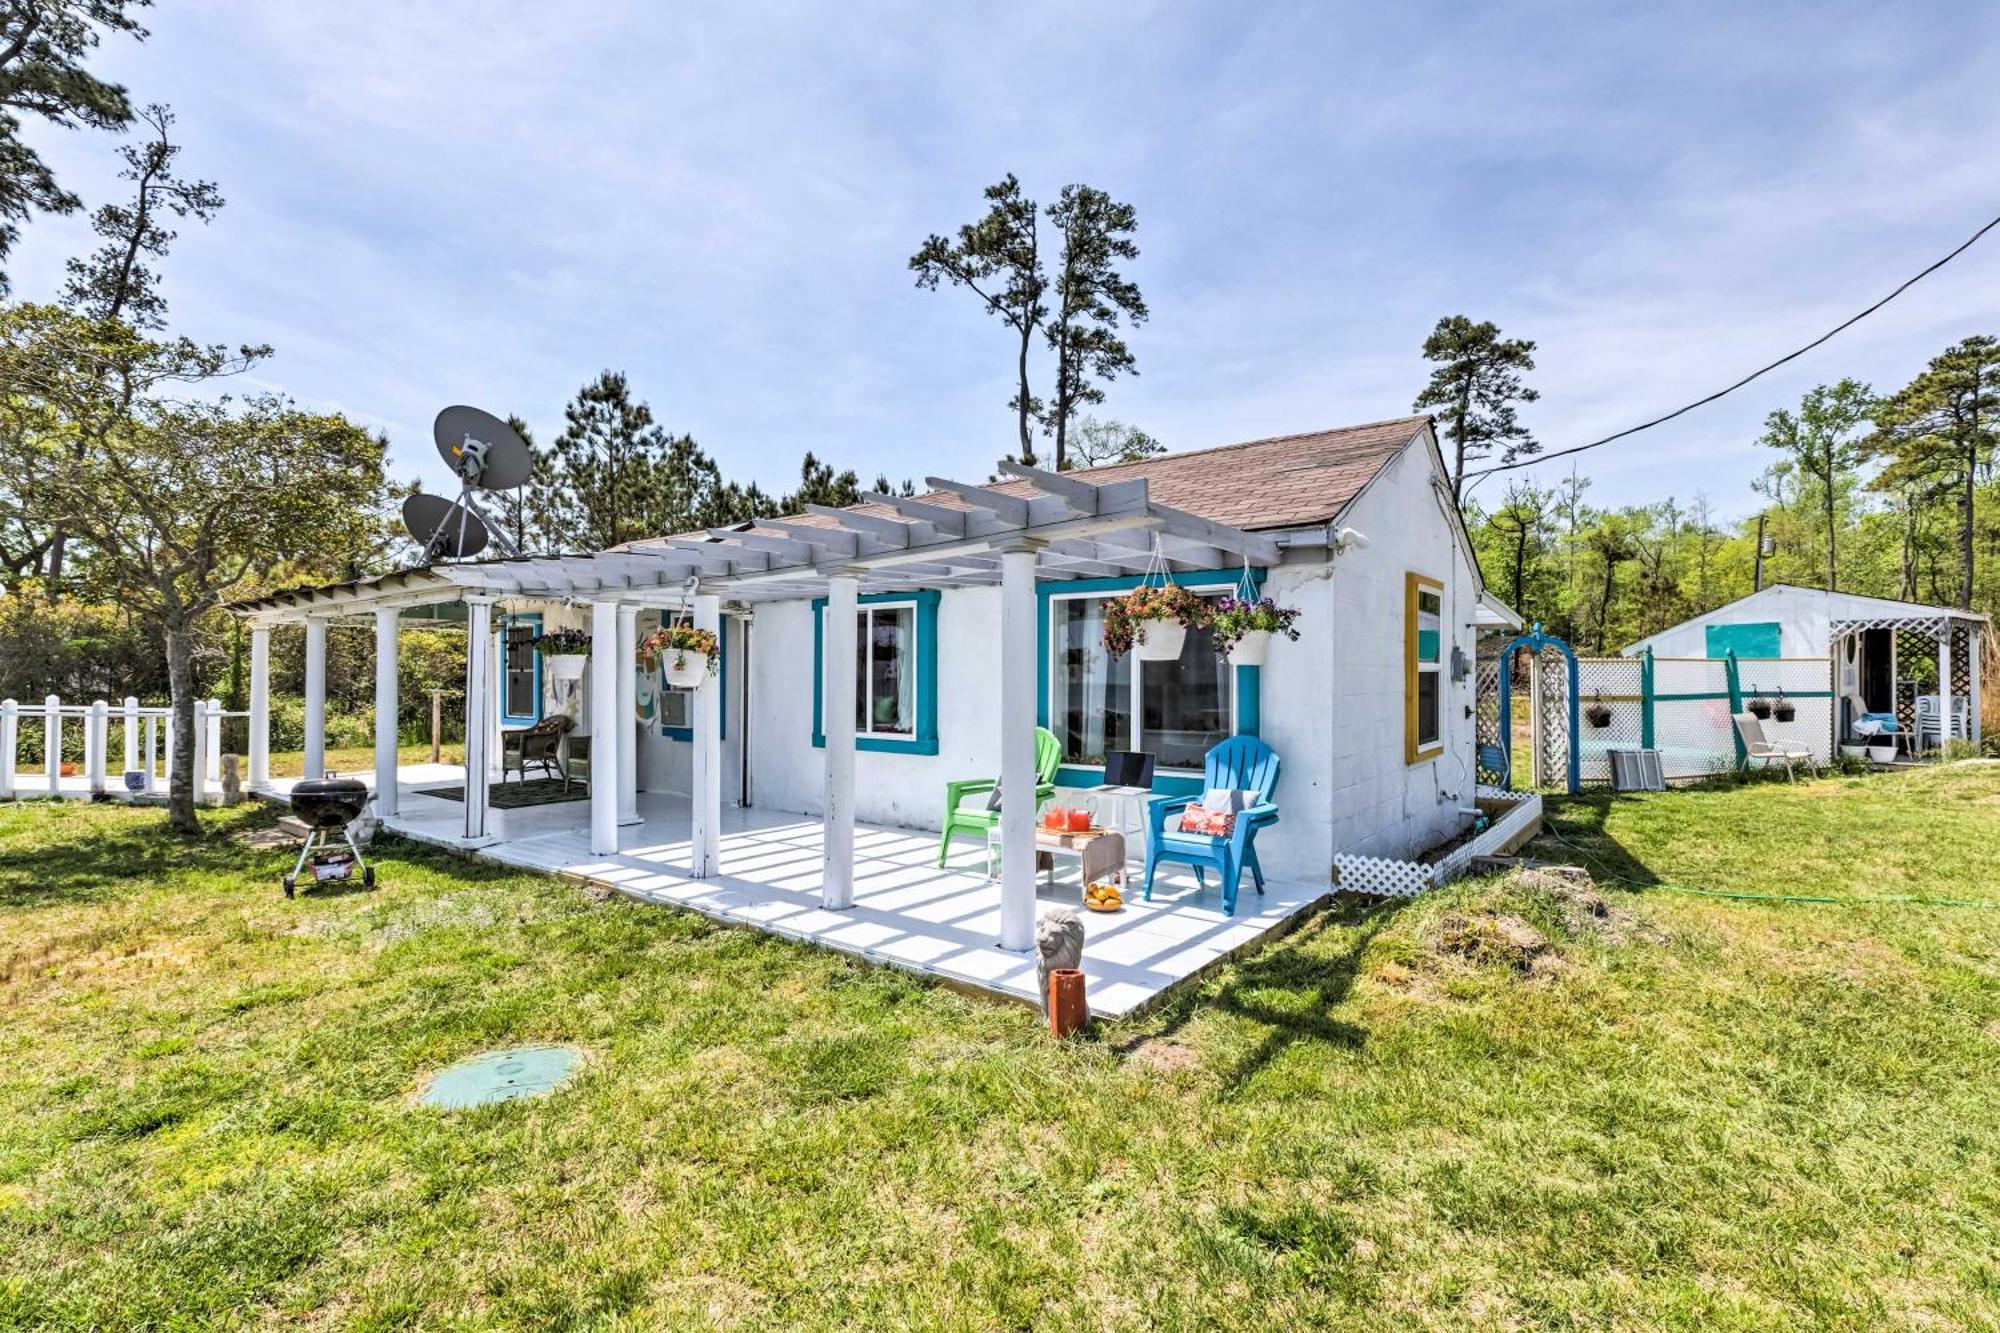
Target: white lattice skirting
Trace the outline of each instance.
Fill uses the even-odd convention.
[[[1333,858],[1339,891],[1382,897],[1411,898],[1465,874],[1477,858],[1498,854],[1525,841],[1541,825],[1542,797],[1481,789],[1481,799],[1511,801],[1511,806],[1480,834],[1433,863],[1341,854]]]

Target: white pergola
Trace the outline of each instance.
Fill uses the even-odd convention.
[[[591,850],[616,854],[620,822],[636,822],[636,748],[627,737],[635,711],[636,618],[643,608],[686,608],[700,627],[719,632],[724,598],[735,604],[826,597],[823,697],[837,700],[852,689],[858,598],[864,593],[994,584],[1001,589],[999,734],[1003,791],[1035,790],[1037,580],[1129,575],[1162,566],[1181,570],[1279,562],[1284,547],[1326,545],[1331,533],[1314,530],[1265,535],[1234,529],[1151,500],[1144,478],[1102,482],[1003,462],[1009,481],[985,486],[927,477],[932,492],[920,498],[870,493],[852,509],[809,506],[806,514],[627,544],[604,552],[435,565],[338,585],[285,592],[234,608],[251,626],[250,781],[268,785],[269,631],[276,623],[305,623],[306,777],[324,775],[326,627],[331,620],[373,615],[377,643],[375,777],[380,815],[397,814],[397,631],[404,608],[462,601],[467,611],[465,846],[486,844],[489,771],[497,738],[497,666],[491,651],[493,605],[507,598],[588,604],[593,644],[614,646],[591,654]],[[825,709],[823,904],[832,910],[853,906],[855,719],[849,708]],[[693,695],[690,873],[697,878],[718,874],[721,819],[720,684],[712,679]],[[1024,951],[1032,946],[1035,900],[1034,803],[1016,799],[1001,806],[1001,947]]]

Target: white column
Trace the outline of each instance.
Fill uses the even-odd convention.
[[[1940,721],[1940,749],[1953,738],[1951,676],[1952,661],[1951,640],[1951,628],[1948,618],[1938,638],[1938,661]]]
[[[270,632],[267,627],[258,626],[251,629],[250,658],[248,738],[249,784],[254,790],[269,785],[269,658]]]
[[[378,608],[375,613],[375,719],[374,754],[377,816],[385,818],[399,813],[398,768],[399,715],[398,682],[398,611],[394,608]]]
[[[89,790],[92,795],[102,795],[106,789],[106,770],[108,765],[109,737],[109,706],[106,700],[98,700],[92,703],[86,729],[85,768]]]
[[[0,700],[0,799],[12,799],[16,794],[16,779],[19,706],[15,699]]]
[[[123,771],[132,771],[138,768],[139,744],[138,734],[139,718],[139,705],[135,696],[127,696],[123,702]]]
[[[999,722],[1001,801],[1000,826],[1002,857],[1000,947],[1023,952],[1034,945],[1036,862],[1034,836],[1036,771],[1035,702],[1036,658],[1035,552],[1031,547],[1004,551],[1002,558],[1000,659],[1001,689]]]
[[[60,782],[61,720],[59,695],[51,694],[46,696],[44,705],[45,763],[45,778],[48,796],[54,797],[60,795]]]
[[[589,707],[590,755],[589,798],[591,821],[590,850],[595,855],[612,855],[618,851],[618,788],[620,733],[623,721],[618,712],[618,669],[617,636],[618,604],[610,601],[591,602],[591,638]]]
[[[327,621],[319,617],[308,617],[305,623],[304,700],[304,777],[311,779],[325,777],[325,728]]]
[[[695,878],[707,878],[719,873],[722,772],[720,729],[722,683],[719,671],[711,672],[691,699],[693,736],[691,777],[690,874]],[[693,600],[693,625],[721,636],[720,598],[699,594]]]
[[[487,840],[488,793],[490,779],[487,750],[490,733],[486,717],[495,711],[489,692],[491,643],[491,600],[472,596],[465,599],[467,611],[467,663],[465,701],[464,837],[469,843]]]
[[[211,789],[219,791],[221,779],[221,719],[222,707],[219,699],[211,698],[204,704],[205,767],[206,779]]]
[[[191,769],[191,788],[196,804],[204,801],[210,788],[206,755],[208,740],[204,702],[197,699],[194,703],[191,731],[193,742]]]
[[[831,576],[823,635],[822,722],[825,743],[824,756],[822,905],[837,910],[854,906],[854,859],[855,709],[857,642],[858,579],[852,575]]]
[[[619,740],[617,774],[618,821],[621,826],[640,823],[637,807],[637,769],[636,672],[635,661],[637,646],[636,624],[639,611],[638,606],[620,605],[617,612],[617,680],[616,699]]]
[[[1970,700],[1969,705],[1969,739],[1975,747],[1982,743],[1982,728],[1981,705],[1983,700],[1981,674],[1982,643],[1980,631],[1976,627],[1969,635],[1968,646],[1970,654],[1969,669]]]
[[[158,756],[157,751],[159,728],[158,714],[148,714],[144,720],[145,735],[144,754],[145,790],[151,792],[165,779],[155,771]]]

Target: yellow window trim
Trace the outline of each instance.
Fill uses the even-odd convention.
[[[1409,571],[1406,575],[1405,615],[1405,752],[1406,766],[1438,758],[1444,751],[1443,739],[1442,646],[1444,641],[1442,608],[1444,585],[1441,581]],[[1418,740],[1418,596],[1424,590],[1437,592],[1440,602],[1440,647],[1438,707],[1438,740],[1421,746]]]

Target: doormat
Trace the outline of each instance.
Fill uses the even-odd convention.
[[[529,807],[588,799],[588,787],[584,783],[572,782],[566,792],[560,779],[549,778],[491,783],[488,792],[488,804],[490,808],[507,809]],[[463,803],[465,790],[462,785],[422,789],[418,794]]]

